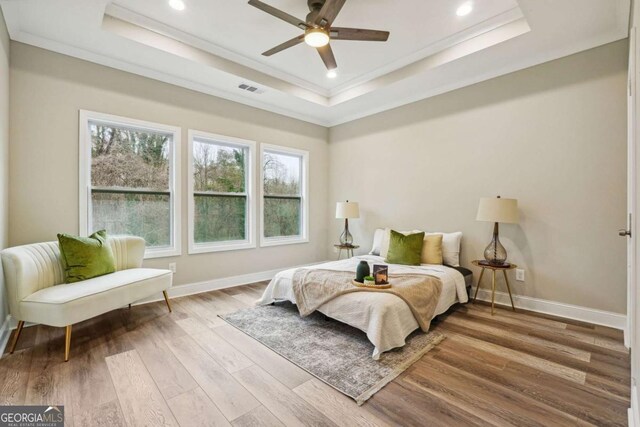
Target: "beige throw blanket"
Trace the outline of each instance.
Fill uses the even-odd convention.
[[[297,306],[301,316],[305,317],[312,313],[323,304],[343,294],[354,292],[384,292],[393,294],[404,300],[410,308],[416,320],[423,331],[427,332],[442,290],[442,284],[439,278],[426,275],[389,275],[389,281],[393,286],[388,289],[359,288],[352,284],[353,273],[329,270],[313,269],[298,269],[293,276],[293,290]]]

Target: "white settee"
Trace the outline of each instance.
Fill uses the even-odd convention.
[[[130,236],[116,236],[107,238],[115,258],[116,272],[75,283],[65,284],[65,275],[59,249],[58,242],[50,242],[31,244],[6,249],[0,252],[5,278],[10,314],[19,322],[9,350],[13,353],[25,321],[66,328],[65,362],[69,357],[72,325],[104,313],[127,305],[158,293],[163,292],[169,311],[172,311],[166,291],[172,284],[172,274],[171,270],[141,268],[145,249],[145,242],[142,238]]]

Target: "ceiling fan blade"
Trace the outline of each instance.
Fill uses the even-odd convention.
[[[328,45],[316,48],[325,65],[328,70],[331,70],[337,68],[336,60],[332,50],[330,44],[326,44]]]
[[[344,5],[347,0],[326,0],[323,6],[319,12],[315,20],[315,24],[323,26],[331,25]]]
[[[264,56],[270,56],[274,54],[296,45],[304,41],[304,35],[300,35],[277,46],[261,54]]]
[[[267,13],[293,25],[302,29],[309,28],[305,21],[297,18],[287,13],[265,3],[259,0],[249,0],[249,4]]]
[[[330,32],[330,36],[332,40],[345,40],[368,41],[378,41],[382,42],[387,41],[390,33],[386,31],[363,29],[351,28],[331,27]]]

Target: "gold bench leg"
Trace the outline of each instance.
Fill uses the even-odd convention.
[[[66,327],[65,342],[65,362],[69,361],[70,347],[71,339],[72,325],[67,325]]]
[[[19,321],[16,329],[14,333],[13,339],[11,344],[9,353],[12,354],[14,353],[18,340],[23,328],[25,322],[23,321]]]
[[[172,311],[168,295],[166,291],[166,289],[163,293],[165,300],[167,306],[170,313],[172,312]]]

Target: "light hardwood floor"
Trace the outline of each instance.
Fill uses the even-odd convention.
[[[64,329],[41,326],[25,328],[16,353],[0,358],[0,404],[64,404],[68,426],[280,426],[284,425],[343,426],[406,426],[503,425],[527,426],[626,425],[630,383],[629,357],[620,331],[531,313],[499,309],[494,317],[485,304],[458,306],[432,326],[448,338],[361,407],[216,316],[248,306],[259,297],[266,283],[262,283],[171,300],[175,311],[169,315],[163,302],[120,309],[74,326],[70,362],[63,363]]]

